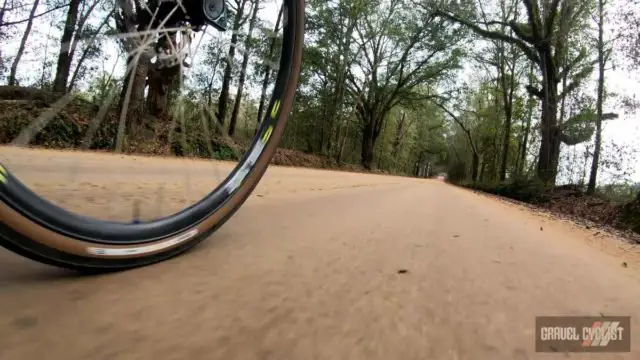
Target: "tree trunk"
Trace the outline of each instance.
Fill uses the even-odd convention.
[[[181,73],[182,68],[179,64],[168,68],[153,68],[149,67],[147,75],[148,82],[147,109],[148,113],[159,119],[163,120],[168,118],[170,108],[169,104],[172,91],[175,86],[175,81]],[[177,38],[175,33],[170,33],[161,38],[160,42],[166,41],[165,45],[161,45],[170,50],[170,44],[177,44]]]
[[[506,173],[508,161],[508,156],[510,143],[511,127],[511,109],[505,109],[506,114],[505,118],[505,122],[503,138],[503,145],[501,157],[501,164],[499,172],[499,180],[503,182],[506,178]]]
[[[212,95],[213,93],[213,86],[218,67],[220,65],[221,57],[216,57],[216,59],[212,67],[211,66],[210,76],[207,80],[207,84],[205,92],[205,94],[207,98],[207,104],[208,108],[211,108],[213,101]],[[207,111],[207,114],[209,114],[209,111]]]
[[[47,61],[49,53],[49,42],[51,35],[51,31],[53,27],[53,24],[54,20],[49,23],[49,26],[47,34],[44,52],[42,60],[42,66],[40,80],[40,87],[43,91],[45,88],[45,82],[46,84],[48,78],[47,69],[48,62]]]
[[[345,32],[344,36],[340,36],[338,40],[340,52],[342,58],[338,58],[338,65],[334,96],[332,104],[331,112],[328,117],[331,121],[329,142],[327,147],[329,153],[332,153],[332,144],[333,134],[335,134],[336,138],[334,143],[339,147],[339,129],[342,122],[342,112],[344,104],[344,98],[346,90],[346,81],[347,71],[349,64],[348,54],[350,53],[352,35],[356,24],[355,19],[350,19]],[[335,130],[336,126],[338,130]]]
[[[283,12],[283,6],[281,6],[278,15],[274,29],[274,36],[271,42],[268,55],[267,62],[264,68],[264,76],[262,84],[262,87],[257,116],[256,127],[256,133],[259,126],[262,121],[267,95],[267,90],[269,82],[271,68],[269,64],[273,56],[274,51],[277,37],[276,35],[278,32]]]
[[[597,109],[595,140],[593,156],[589,180],[587,188],[587,192],[591,194],[595,193],[597,181],[597,175],[601,148],[602,134],[602,123],[605,81],[605,71],[604,26],[604,0],[598,0],[598,15],[599,19],[598,28],[598,59],[599,73],[597,93],[597,101],[596,105]]]
[[[216,115],[218,120],[218,131],[223,132],[225,122],[229,97],[229,90],[232,74],[232,69],[235,53],[235,49],[238,39],[237,33],[240,27],[243,15],[245,5],[248,0],[241,0],[235,17],[232,30],[233,32],[231,39],[230,47],[228,53],[227,62],[224,73],[222,87],[218,103],[218,111]]]
[[[136,133],[142,128],[145,109],[144,95],[150,59],[145,56],[129,56],[127,67],[132,66],[125,76],[125,79],[120,97],[119,107],[121,112],[116,143],[116,152],[122,152],[124,149],[124,141],[127,132],[127,128],[126,124],[128,124],[129,133]],[[137,64],[130,65],[131,62],[137,62]]]
[[[520,154],[520,160],[518,161],[517,172],[517,176],[522,176],[524,168],[526,164],[529,136],[531,127],[533,112],[533,106],[531,105],[532,97],[530,97],[528,106],[526,123],[524,133],[522,139]]]
[[[529,136],[531,128],[532,119],[533,115],[534,99],[533,95],[530,94],[527,104],[527,115],[525,129],[520,146],[520,155],[517,168],[517,176],[519,177],[523,175],[523,171],[526,164]],[[531,62],[529,70],[529,77],[530,81],[533,78],[534,64]]]
[[[402,118],[397,122],[396,127],[396,131],[394,139],[392,145],[392,156],[394,159],[398,159],[399,152],[400,150],[400,146],[403,135],[404,126],[405,120],[405,114],[403,111],[402,116]],[[394,167],[394,170],[397,170],[397,164],[398,166],[397,162]]]
[[[498,179],[500,151],[500,147],[498,143],[499,135],[497,130],[496,130],[493,137],[492,142],[492,150],[491,154],[492,158],[491,165],[490,179],[493,183]]]
[[[318,148],[318,152],[321,153],[323,152],[325,141],[326,125],[327,121],[328,101],[321,101],[323,102],[320,120],[320,134]],[[326,77],[323,79],[322,94],[323,98],[328,92],[328,78]]]
[[[339,165],[342,163],[342,159],[344,152],[346,142],[349,136],[350,122],[350,117],[347,117],[345,121],[344,130],[344,134],[339,142],[339,148],[336,157],[336,161]]]
[[[235,131],[243,94],[243,89],[246,77],[246,73],[250,54],[250,44],[259,8],[259,0],[254,0],[253,9],[250,21],[249,30],[244,43],[244,51],[241,71],[234,105],[229,125],[228,135],[233,138]]]
[[[556,76],[556,69],[553,64],[552,55],[548,52],[541,52],[541,68],[543,76],[542,115],[541,124],[541,143],[538,160],[537,173],[538,178],[546,184],[551,185],[555,184],[559,154],[560,140],[560,131],[557,125],[557,115],[558,95],[557,88],[558,82]]]
[[[479,157],[477,153],[478,152],[472,151],[472,156],[471,173],[473,183],[477,182],[478,178]],[[483,174],[484,172],[484,161],[483,163]]]
[[[363,135],[361,153],[361,163],[364,168],[368,170],[372,169],[374,154],[374,148],[375,144],[374,137],[374,123],[373,119],[368,119],[369,120],[365,125],[363,131]]]
[[[66,92],[67,88],[67,81],[69,76],[72,59],[71,50],[71,45],[76,27],[80,0],[71,0],[67,14],[66,20],[60,43],[60,50],[57,63],[56,72],[53,88],[54,92]]]
[[[77,62],[77,64],[72,75],[67,88],[67,91],[71,91],[75,86],[78,77],[83,64],[87,57],[90,49],[98,34],[99,34],[103,27],[107,25],[112,14],[111,11],[102,21],[97,29],[95,34],[90,43],[86,46]],[[78,42],[75,39],[74,42]]]
[[[506,174],[510,144],[513,109],[513,97],[515,89],[515,74],[511,74],[508,84],[507,85],[505,63],[504,59],[501,63],[502,83],[502,90],[505,115],[505,121],[503,139],[503,143],[501,164],[499,178],[500,182],[506,180]],[[513,67],[515,70],[515,64],[516,60],[514,55],[513,63]]]
[[[8,81],[8,85],[13,86],[17,85],[17,81],[16,76],[17,72],[17,68],[25,49],[28,38],[30,34],[33,23],[34,16],[38,6],[40,0],[35,0],[33,4],[29,15],[29,19],[27,23],[26,28],[23,34],[19,48],[11,66],[10,74]]]
[[[169,109],[169,100],[170,88],[180,71],[179,65],[174,67],[159,69],[150,69],[148,73],[148,87],[147,108],[149,113],[159,119],[165,119],[168,117]]]
[[[383,127],[381,130],[375,130],[375,126],[374,128],[373,143],[373,147],[375,150],[376,141],[380,133],[385,133],[388,122],[384,120]],[[378,160],[377,169],[382,169],[387,167],[383,167],[383,159],[386,159],[385,158],[382,154],[384,147],[383,149],[382,143],[379,149]],[[378,122],[374,122],[374,124],[376,123]]]

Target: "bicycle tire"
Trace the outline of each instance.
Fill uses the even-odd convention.
[[[0,164],[0,245],[15,253],[39,262],[59,267],[90,273],[116,271],[148,265],[172,258],[186,251],[205,239],[232,217],[252,193],[267,169],[281,138],[295,98],[301,64],[304,35],[304,0],[284,0],[282,54],[273,93],[268,104],[267,110],[250,148],[227,178],[207,196],[195,204],[169,217],[144,223],[128,224],[99,220],[71,213],[38,196],[21,183],[8,169]]]

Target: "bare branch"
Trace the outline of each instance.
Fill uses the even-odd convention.
[[[487,38],[502,41],[504,41],[517,46],[522,50],[529,59],[537,64],[540,64],[540,58],[532,48],[526,43],[523,40],[509,36],[499,32],[484,30],[477,25],[464,19],[462,19],[454,15],[439,10],[435,13],[452,21],[463,25],[480,35]]]
[[[448,109],[445,106],[438,102],[433,102],[434,104],[448,114],[460,127],[466,135],[468,139],[470,145],[475,153],[477,153],[477,149],[473,140],[471,132],[464,124],[460,119],[459,117],[454,114]]]
[[[544,95],[542,91],[542,90],[539,89],[532,85],[527,85],[526,88],[527,92],[532,95],[540,99],[542,99]]]
[[[0,23],[0,27],[6,26],[17,25],[22,23],[27,22],[31,19],[33,19],[46,15],[50,13],[64,8],[69,6],[69,3],[65,3],[67,4],[60,5],[41,13],[35,15],[31,17],[24,19],[10,22],[6,22]]]

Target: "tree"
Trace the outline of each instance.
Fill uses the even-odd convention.
[[[459,127],[463,132],[466,139],[471,150],[471,155],[472,159],[471,164],[471,180],[474,182],[478,181],[479,177],[478,173],[480,160],[480,153],[477,142],[472,133],[471,127],[468,125],[466,120],[474,117],[479,121],[479,116],[478,112],[466,110],[465,109],[461,115],[456,115],[446,106],[440,103],[435,104],[446,113]]]
[[[217,129],[222,132],[223,130],[226,119],[228,102],[229,100],[229,89],[231,82],[232,74],[232,70],[238,39],[238,31],[243,24],[244,9],[248,0],[235,0],[236,11],[232,28],[232,34],[228,52],[221,90],[218,102],[218,110],[216,114],[218,120]]]
[[[516,178],[520,178],[524,175],[524,171],[527,161],[527,154],[530,134],[532,127],[533,112],[537,102],[530,93],[528,96],[525,107],[526,114],[523,120],[524,124],[523,125],[524,128],[521,135],[521,140],[519,141],[518,152],[518,156],[516,162]],[[529,82],[533,79],[534,64],[530,63],[528,74]]]
[[[587,193],[594,193],[596,188],[598,168],[600,157],[602,142],[603,104],[605,100],[605,77],[606,65],[609,60],[612,53],[612,49],[610,41],[606,41],[605,36],[605,25],[607,0],[598,0],[597,5],[597,15],[594,16],[597,27],[597,38],[596,47],[597,51],[598,73],[597,98],[596,109],[596,121],[595,140],[591,167],[587,189]]]
[[[567,43],[572,33],[578,30],[578,25],[587,11],[588,3],[576,0],[543,0],[539,1],[521,0],[527,15],[527,21],[521,24],[516,18],[506,22],[498,20],[479,22],[483,25],[508,27],[514,35],[508,35],[496,30],[487,30],[481,27],[478,21],[455,14],[446,9],[438,9],[437,13],[443,17],[467,27],[485,38],[506,42],[517,46],[538,68],[542,76],[541,87],[528,86],[528,91],[542,102],[541,127],[541,141],[538,158],[537,175],[539,179],[548,184],[555,183],[561,138],[561,131],[557,116],[559,102],[579,85],[590,72],[588,66],[577,72],[573,81],[560,91],[559,84],[563,76],[584,66],[587,54],[585,49],[572,58],[568,59]]]
[[[501,165],[499,173],[499,180],[504,181],[506,177],[511,140],[512,122],[514,110],[514,102],[516,87],[518,86],[517,71],[518,63],[521,57],[521,53],[516,46],[503,42],[498,42],[497,50],[498,60],[499,84],[501,89],[505,121],[504,125],[502,150],[501,157]],[[506,23],[511,16],[518,18],[516,3],[514,0],[508,6],[505,0],[501,0],[501,5],[502,21]],[[500,31],[506,32],[507,28],[504,25]],[[509,35],[514,36],[511,30]]]
[[[280,6],[280,9],[277,18],[276,22],[273,29],[273,35],[270,41],[269,49],[266,55],[265,59],[266,59],[263,71],[264,75],[262,83],[261,92],[258,108],[256,124],[256,132],[262,120],[264,112],[265,104],[267,96],[267,89],[269,84],[270,78],[270,74],[271,68],[270,63],[273,59],[276,43],[278,33],[280,29],[280,25],[283,13],[284,6]]]
[[[53,89],[58,92],[65,92],[67,87],[66,85],[69,74],[72,58],[71,44],[77,21],[78,11],[81,0],[71,0],[67,15],[65,24],[60,42],[60,53],[59,53]]]
[[[113,10],[111,10],[104,18],[97,28],[94,29],[90,26],[85,26],[85,32],[92,38],[85,44],[80,56],[77,61],[74,71],[68,84],[67,91],[71,91],[76,85],[79,78],[84,72],[84,68],[83,66],[87,60],[94,58],[100,55],[102,52],[99,41],[96,41],[98,37],[106,26],[113,15]]]
[[[259,1],[254,0],[252,6],[253,6],[252,13],[250,20],[249,29],[245,39],[243,53],[243,59],[241,67],[241,71],[238,82],[238,87],[232,112],[228,130],[228,135],[233,138],[234,135],[237,121],[240,109],[243,93],[249,59],[252,49],[251,43],[253,39],[252,37],[254,28],[256,24],[257,16],[259,9]]]
[[[127,125],[127,119],[130,130],[135,129],[142,125],[142,121],[145,111],[145,105],[144,101],[147,76],[151,62],[151,55],[146,52],[144,48],[140,48],[148,41],[144,35],[127,37],[122,40],[122,45],[127,54],[125,78],[120,95],[119,107],[121,111],[117,134],[115,151],[119,152],[123,151]],[[119,9],[114,16],[118,32],[127,34],[135,32],[139,32],[145,29],[144,24],[139,24],[136,20],[143,11],[142,6],[137,0],[133,6],[127,1],[121,0]]]
[[[68,89],[68,83],[72,61],[79,42],[87,21],[98,4],[102,0],[94,0],[89,2],[77,0],[70,0],[69,7],[62,35],[60,41],[60,50],[57,63],[55,79],[54,80],[53,90],[57,92],[66,92]],[[82,10],[80,7],[82,4]]]
[[[640,65],[640,0],[630,0],[628,1],[623,1],[621,8],[617,10],[614,19],[618,20],[615,24],[618,28],[620,39],[620,47],[626,59],[630,61],[630,69],[637,69]]]
[[[225,52],[223,48],[224,44],[222,38],[218,38],[208,42],[204,45],[204,63],[209,65],[204,68],[198,68],[194,69],[193,77],[195,81],[197,89],[205,101],[207,107],[211,108],[213,105],[213,95],[216,89],[215,86],[219,77],[220,73],[218,70],[224,60]],[[205,113],[209,116],[209,110]],[[209,119],[211,122],[213,119]]]
[[[164,120],[169,116],[169,108],[170,94],[174,91],[179,90],[183,71],[183,62],[177,64],[172,66],[161,66],[153,65],[148,68],[148,79],[147,112],[159,119]],[[182,52],[181,47],[188,46],[188,38],[192,34],[188,31],[181,31],[181,32],[161,36],[159,42],[159,46],[163,48],[165,52],[172,54]],[[180,37],[178,41],[178,34]]]
[[[16,76],[18,66],[23,55],[25,50],[27,41],[31,32],[32,27],[35,14],[39,4],[39,0],[34,0],[29,16],[26,27],[24,32],[16,55],[11,66],[11,69],[8,81],[8,85],[12,86],[17,85],[17,81]]]
[[[490,65],[497,74],[495,81],[500,94],[499,100],[502,102],[500,112],[504,119],[502,134],[502,143],[499,158],[499,165],[498,176],[500,181],[504,181],[506,177],[511,143],[514,108],[514,101],[517,95],[516,90],[520,84],[522,52],[515,45],[494,39],[489,39],[491,45],[488,50],[482,47],[479,48],[478,60],[484,65]],[[513,32],[506,24],[513,18],[518,18],[517,0],[499,0],[495,16],[499,17],[502,23],[497,31],[503,34],[513,36]],[[479,3],[481,16],[486,30],[491,30],[485,5]],[[491,73],[492,69],[484,67],[487,72]],[[488,53],[489,57],[485,57],[484,53]],[[498,161],[497,156],[494,161]]]
[[[458,62],[461,52],[455,45],[461,39],[460,31],[428,11],[418,13],[402,1],[389,3],[373,1],[367,6],[368,10],[355,26],[357,45],[361,50],[357,61],[360,72],[365,73],[366,79],[358,78],[351,73],[348,77],[349,92],[355,97],[357,113],[363,127],[361,151],[361,163],[367,169],[372,169],[375,143],[382,130],[389,111],[402,102],[436,99],[438,95],[428,89],[429,84],[434,85],[459,66]]]

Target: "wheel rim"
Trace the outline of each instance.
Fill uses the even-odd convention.
[[[0,168],[5,185],[0,188],[0,199],[27,218],[47,228],[70,237],[90,242],[105,244],[138,244],[156,241],[182,232],[208,218],[233,196],[250,173],[256,170],[254,166],[258,158],[271,155],[265,153],[265,147],[269,141],[278,141],[272,135],[276,127],[282,126],[287,114],[281,115],[280,110],[292,104],[282,104],[282,96],[287,88],[292,85],[290,80],[294,47],[297,35],[294,30],[294,26],[299,19],[295,18],[296,11],[286,11],[296,5],[296,1],[285,1],[283,40],[282,53],[272,96],[260,126],[247,151],[241,158],[234,170],[212,191],[203,199],[177,213],[156,220],[138,223],[126,223],[94,219],[65,210],[49,201],[42,198],[23,184],[5,167]],[[60,101],[66,101],[64,97]]]

